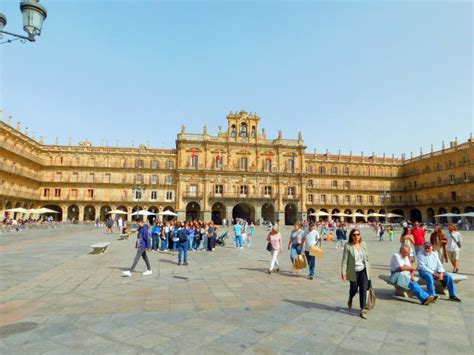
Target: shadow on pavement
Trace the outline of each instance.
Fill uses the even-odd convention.
[[[317,309],[330,311],[351,315],[355,315],[353,312],[344,307],[334,306],[312,302],[284,299],[281,301],[289,303],[308,309]]]

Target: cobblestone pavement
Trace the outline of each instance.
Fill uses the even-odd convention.
[[[189,253],[189,266],[176,266],[177,256],[172,253],[151,253],[153,276],[143,276],[144,264],[142,260],[131,278],[122,277],[122,271],[130,267],[135,253],[133,240],[117,241],[117,234],[109,236],[100,229],[82,228],[30,232],[0,235],[1,266],[0,271],[0,350],[1,354],[76,353],[171,353],[218,354],[251,353],[268,354],[291,353],[346,354],[435,354],[439,353],[472,354],[474,341],[474,233],[463,232],[464,237],[460,271],[471,278],[458,286],[458,295],[464,301],[460,304],[442,298],[435,304],[421,307],[415,299],[405,299],[394,296],[393,289],[378,279],[378,274],[387,274],[390,255],[399,248],[399,242],[377,242],[372,230],[362,231],[363,237],[368,243],[373,265],[373,283],[378,297],[376,308],[369,312],[369,320],[359,319],[357,308],[349,312],[346,307],[348,284],[340,280],[341,251],[335,249],[333,243],[325,242],[326,255],[317,261],[317,277],[311,281],[300,275],[293,275],[289,272],[291,267],[287,249],[280,255],[281,271],[270,275],[266,274],[270,258],[265,249],[265,230],[258,227],[253,247],[238,251],[229,242],[226,247],[218,247],[214,253],[200,252]],[[99,241],[112,241],[108,252],[102,255],[92,255],[90,245]],[[287,244],[290,228],[283,228],[282,233]]]

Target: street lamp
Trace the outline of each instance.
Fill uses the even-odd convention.
[[[5,15],[0,13],[0,32],[13,37],[17,37],[14,39],[9,39],[3,42],[0,42],[0,44],[9,43],[16,40],[21,40],[23,43],[27,40],[31,42],[35,42],[35,36],[41,35],[42,25],[47,16],[47,11],[43,6],[39,4],[39,0],[23,0],[20,4],[20,9],[23,15],[23,30],[29,35],[27,36],[19,35],[14,33],[8,32],[3,30],[7,23],[7,19]],[[0,38],[4,38],[1,34]]]
[[[386,203],[386,199],[391,197],[390,193],[386,191],[385,191],[380,194],[380,198],[382,199],[384,207],[385,221],[385,223],[387,223],[387,219],[386,214],[387,216]]]
[[[146,189],[143,189],[141,185],[139,185],[134,188],[132,188],[132,193],[135,197],[137,200],[137,212],[139,211],[140,205],[140,201],[142,197],[142,192],[146,191]],[[138,212],[137,214],[136,219],[138,219]]]

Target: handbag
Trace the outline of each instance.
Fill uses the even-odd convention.
[[[370,310],[374,309],[376,301],[376,295],[374,290],[372,286],[371,280],[368,280],[368,289],[366,293],[366,307],[364,307],[368,310]]]
[[[272,246],[270,242],[268,242],[267,245],[266,250],[270,252],[273,250]]]
[[[317,257],[321,257],[324,256],[324,252],[325,252],[323,248],[319,246],[315,245],[310,246],[309,255]]]
[[[295,259],[294,264],[293,264],[295,269],[302,269],[307,267],[307,265],[305,257],[302,255],[297,255],[297,257]]]

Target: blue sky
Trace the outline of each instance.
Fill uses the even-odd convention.
[[[74,143],[87,138],[97,145],[104,139],[111,145],[129,145],[149,142],[152,147],[173,147],[182,123],[186,124],[188,132],[201,133],[204,123],[214,135],[219,125],[226,127],[226,113],[242,109],[257,113],[269,137],[276,137],[279,128],[284,132],[284,138],[296,138],[298,130],[302,131],[308,151],[355,152],[395,154],[428,151],[431,143],[440,148],[442,140],[466,140],[473,128],[473,6],[471,2],[385,1],[286,1],[71,1],[44,1],[49,14],[37,43],[16,43],[1,45],[1,75],[0,108],[39,136],[44,135],[47,143],[53,143],[56,135],[64,145],[71,136]],[[2,2],[0,9],[8,18],[7,31],[22,32],[18,0]]]

